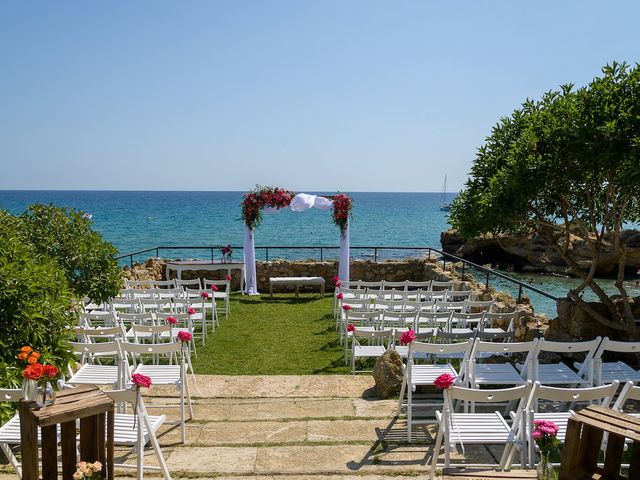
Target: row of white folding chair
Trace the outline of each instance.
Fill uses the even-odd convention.
[[[640,384],[640,370],[637,371],[626,363],[620,360],[614,361],[607,361],[602,357],[606,357],[608,352],[619,354],[627,354],[632,360],[637,362],[637,359],[640,354],[640,342],[633,342],[615,341],[604,336],[593,357],[594,369],[594,384],[599,385],[610,383],[614,380],[618,380],[622,383],[631,381],[635,384]],[[576,363],[576,367],[579,368],[580,364]]]
[[[189,410],[189,418],[193,418],[193,414],[186,372],[186,362],[189,357],[188,349],[180,342],[174,342],[158,344],[143,344],[126,342],[119,339],[113,342],[105,342],[88,344],[72,342],[71,347],[81,358],[96,355],[112,355],[114,365],[97,365],[89,363],[83,363],[76,372],[71,374],[66,383],[73,385],[87,384],[94,385],[105,385],[114,388],[122,388],[130,382],[131,377],[135,372],[151,377],[153,385],[173,385],[178,389],[180,397],[179,409],[180,413],[180,421],[175,423],[180,424],[181,439],[184,444],[185,438],[185,400]],[[169,364],[151,364],[144,363],[144,356],[153,356],[156,355],[167,356]]]
[[[436,411],[436,420],[439,426],[431,465],[430,478],[434,479],[441,447],[444,443],[445,457],[443,466],[450,467],[450,451],[456,444],[505,445],[499,466],[500,469],[510,469],[517,450],[520,454],[520,465],[525,467],[528,456],[529,466],[533,467],[535,448],[535,443],[531,437],[534,419],[554,421],[560,428],[558,438],[563,441],[567,423],[576,402],[597,402],[603,406],[607,406],[618,388],[618,381],[606,386],[575,389],[569,388],[547,387],[528,381],[522,385],[504,389],[481,390],[455,385],[444,391],[443,411]],[[488,403],[488,404],[517,402],[517,406],[506,419],[498,410],[490,413],[456,412],[454,406],[456,402],[465,404]],[[538,413],[537,404],[542,399],[554,402],[563,402],[567,407],[567,411]]]
[[[136,457],[136,464],[116,464],[115,466],[121,468],[134,468],[137,472],[137,479],[141,480],[145,470],[160,471],[165,480],[172,479],[156,436],[158,430],[166,421],[166,415],[150,416],[146,408],[140,389],[131,387],[119,390],[104,390],[118,405],[126,404],[134,410],[131,414],[119,411],[114,414],[114,445],[132,447]],[[20,418],[17,412],[11,419],[0,427],[0,447],[15,470],[18,478],[22,478],[22,467],[11,448],[21,445]],[[0,400],[8,402],[18,402],[22,397],[21,389],[0,389]],[[148,466],[144,464],[144,447],[149,443],[154,451],[159,466]],[[41,437],[40,430],[38,430],[38,444]]]

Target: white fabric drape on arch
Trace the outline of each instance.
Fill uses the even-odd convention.
[[[245,289],[243,293],[250,295],[258,295],[255,253],[254,232],[245,225],[243,246],[245,269]],[[299,212],[305,211],[311,208],[317,208],[321,210],[328,210],[332,208],[333,204],[332,200],[325,197],[301,193],[295,196],[291,201],[289,207],[292,211]],[[338,275],[341,281],[349,281],[349,264],[350,260],[349,235],[349,224],[340,238],[340,246]],[[264,213],[277,213],[277,209],[264,209]]]

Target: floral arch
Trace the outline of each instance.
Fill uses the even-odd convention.
[[[349,220],[353,203],[352,198],[345,194],[339,193],[331,197],[327,197],[294,192],[278,187],[258,187],[252,191],[245,194],[242,203],[242,218],[245,224],[243,245],[245,269],[245,293],[252,295],[258,295],[255,253],[254,230],[261,223],[263,213],[274,213],[284,208],[288,208],[293,211],[300,212],[313,208],[324,210],[331,209],[333,222],[340,228],[340,246],[338,275],[340,279],[349,281]]]

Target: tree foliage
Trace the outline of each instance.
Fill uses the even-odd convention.
[[[29,207],[21,217],[24,224],[27,240],[35,247],[36,251],[51,257],[63,268],[72,291],[79,298],[86,296],[101,303],[116,295],[122,284],[122,272],[114,258],[118,250],[110,243],[105,241],[100,234],[91,228],[91,221],[83,216],[81,212],[48,205],[35,204]]]
[[[624,278],[626,248],[622,234],[625,224],[640,221],[640,197],[637,192],[640,181],[640,67],[614,63],[603,68],[602,75],[578,90],[572,85],[563,85],[559,91],[548,91],[539,101],[527,100],[508,117],[502,118],[479,149],[467,184],[452,206],[451,223],[466,238],[486,233],[536,233],[554,248],[583,281],[579,287],[569,293],[570,298],[588,308],[578,294],[586,287],[591,288],[609,309],[609,319],[591,312],[602,323],[637,335],[623,282]],[[612,300],[593,280],[604,247],[612,248],[618,260],[617,285],[624,307],[621,312]],[[592,253],[592,265],[590,269],[581,268],[572,256],[572,243],[576,238],[586,241]]]

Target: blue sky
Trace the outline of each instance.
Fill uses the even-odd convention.
[[[499,118],[513,111],[526,97],[535,97],[567,81],[582,85],[598,74],[601,66],[614,60],[634,62],[640,60],[640,2],[634,1],[351,1],[153,1],[125,2],[0,2],[0,189],[141,189],[164,190],[248,190],[255,184],[280,185],[296,190],[349,191],[440,191],[445,173],[451,192],[462,187],[476,150]]]

